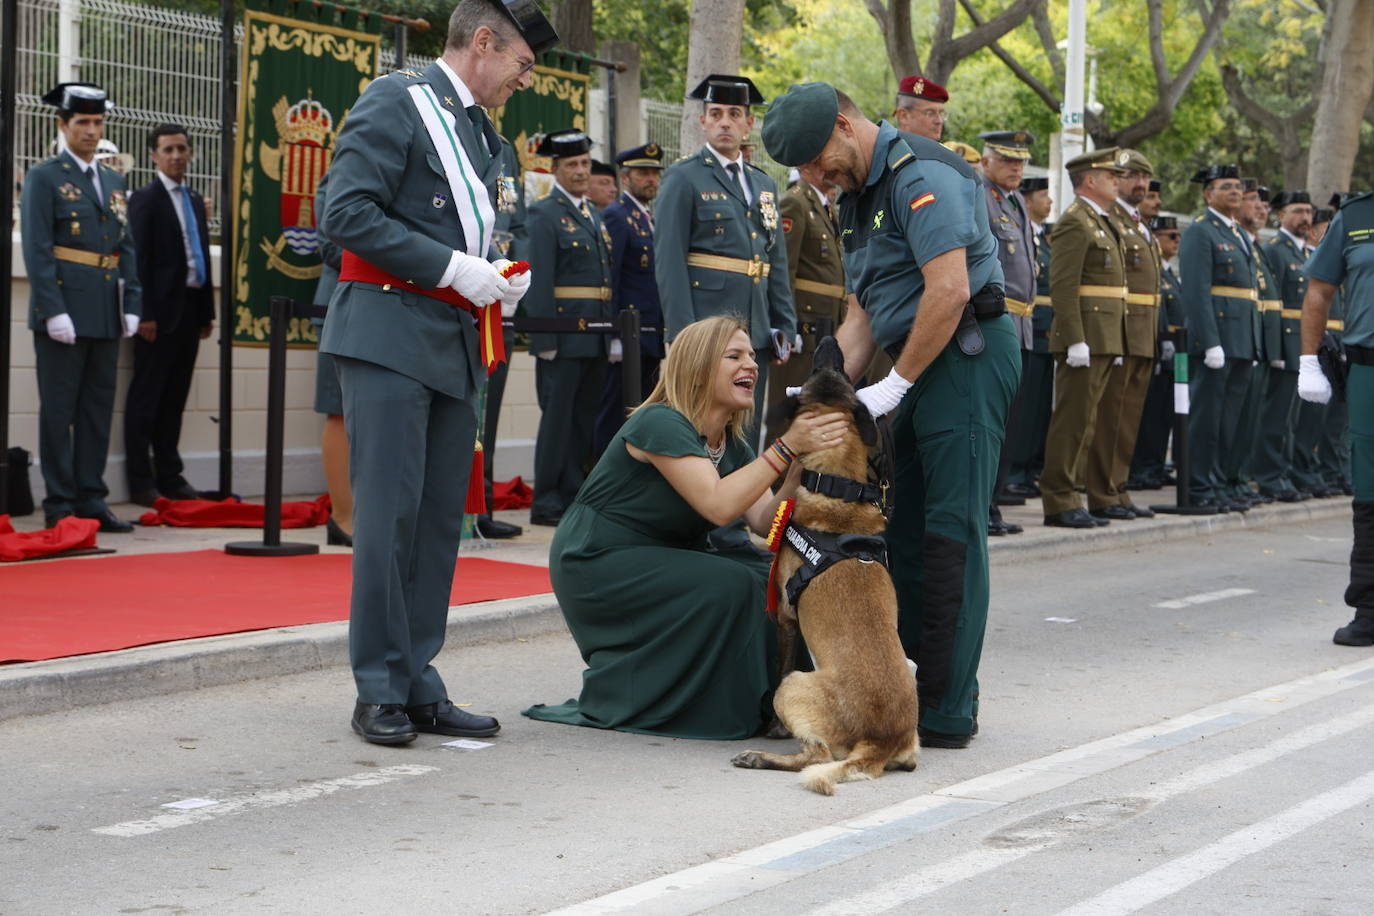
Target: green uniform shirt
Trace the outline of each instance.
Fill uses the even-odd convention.
[[[525,247],[532,270],[531,285],[522,302],[526,314],[532,317],[569,317],[603,320],[611,317],[610,237],[603,225],[598,209],[584,199],[585,209],[580,208],[556,185],[548,196],[528,207],[528,236]],[[556,350],[559,358],[604,356],[606,352],[606,336],[598,334],[555,334],[531,333],[529,350],[536,354]],[[601,296],[590,295],[604,290]]]
[[[880,126],[864,189],[841,197],[840,220],[848,284],[869,316],[874,339],[883,349],[901,343],[911,330],[925,288],[921,268],[934,257],[963,247],[971,295],[989,285],[1002,287],[1003,277],[996,242],[990,230],[982,186],[969,165],[935,141],[901,132],[884,121]]]
[[[1304,267],[1306,276],[1340,287],[1344,301],[1344,344],[1374,348],[1374,194],[1367,193],[1349,199],[1337,214],[1323,239]],[[1331,318],[1339,318],[1333,301]]]

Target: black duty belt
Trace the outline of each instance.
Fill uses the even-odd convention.
[[[882,488],[877,484],[865,482],[842,476],[822,473],[807,469],[802,471],[800,483],[803,488],[811,492],[853,503],[870,503],[882,507]]]
[[[1374,366],[1374,348],[1345,344],[1344,348],[1347,360],[1351,363],[1367,366]]]
[[[857,559],[864,563],[877,562],[887,566],[886,544],[881,536],[846,533],[842,534],[807,528],[790,521],[783,533],[785,540],[798,554],[803,563],[789,579],[785,587],[788,603],[795,608],[803,591],[815,578],[837,563],[849,559]]]

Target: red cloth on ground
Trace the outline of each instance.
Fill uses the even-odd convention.
[[[28,532],[16,532],[10,521],[10,515],[0,515],[0,562],[13,562],[75,549],[88,549],[96,547],[96,536],[100,524],[98,520],[68,516],[63,518],[52,528]]]
[[[527,509],[532,505],[533,490],[518,476],[507,482],[493,481],[493,487],[491,511],[502,510]]]
[[[228,527],[263,528],[266,506],[259,504],[246,503],[230,498],[221,501],[201,500],[170,500],[164,497],[155,502],[154,511],[146,513],[139,519],[139,524],[147,526],[163,525],[177,527]],[[283,502],[281,508],[281,525],[282,529],[313,527],[326,523],[330,516],[329,498],[327,494],[308,502]]]

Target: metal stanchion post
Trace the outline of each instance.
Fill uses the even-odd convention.
[[[268,390],[265,472],[265,512],[262,542],[239,541],[225,544],[225,552],[232,555],[257,556],[288,556],[319,553],[318,545],[311,543],[282,543],[281,538],[281,515],[284,436],[286,337],[294,303],[289,297],[275,296],[270,299],[270,321],[271,333],[269,345]]]
[[[621,367],[622,399],[627,412],[638,406],[642,400],[642,378],[640,336],[640,312],[632,309],[625,309],[619,312],[617,319],[623,354]]]
[[[1217,507],[1199,507],[1191,505],[1190,482],[1190,462],[1188,449],[1190,404],[1189,393],[1189,363],[1186,328],[1175,331],[1175,350],[1173,375],[1174,397],[1174,420],[1171,450],[1174,462],[1176,481],[1176,505],[1155,505],[1149,508],[1158,513],[1188,515],[1209,515],[1218,513]]]

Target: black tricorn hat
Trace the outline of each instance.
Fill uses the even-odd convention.
[[[1313,225],[1330,222],[1334,219],[1335,211],[1330,208],[1315,208],[1312,220]]]
[[[494,0],[518,30],[536,56],[554,47],[559,41],[559,36],[542,11],[534,0]]]
[[[616,169],[612,166],[599,160],[593,159],[591,163],[591,174],[596,175],[609,176],[614,178],[617,174]]]
[[[95,83],[83,82],[67,82],[60,84],[42,96],[42,102],[58,107],[59,111],[86,114],[104,114],[115,106],[109,101],[105,90]]]
[[[765,104],[765,99],[751,80],[746,77],[730,75],[710,74],[686,97],[703,102],[746,107]]]
[[[1353,194],[1350,192],[1334,192],[1328,202],[1328,206],[1334,210],[1339,210],[1344,204]]]
[[[1285,190],[1274,195],[1271,202],[1274,210],[1280,210],[1287,206],[1294,204],[1312,204],[1310,193],[1304,190]]]
[[[1049,181],[1048,177],[1041,177],[1031,177],[1023,178],[1018,189],[1023,194],[1049,189]]]
[[[1189,181],[1205,185],[1214,180],[1229,178],[1239,178],[1239,172],[1236,165],[1210,165],[1198,169]]]
[[[570,128],[547,133],[539,142],[535,151],[536,155],[551,157],[556,159],[577,156],[587,153],[591,146],[591,140],[583,130]]]
[[[1151,221],[1150,226],[1151,231],[1168,230],[1175,230],[1178,228],[1177,223],[1177,218],[1173,216],[1164,216],[1155,216]]]
[[[1158,193],[1162,190],[1161,180],[1157,179],[1151,179],[1149,182],[1148,191]]]

